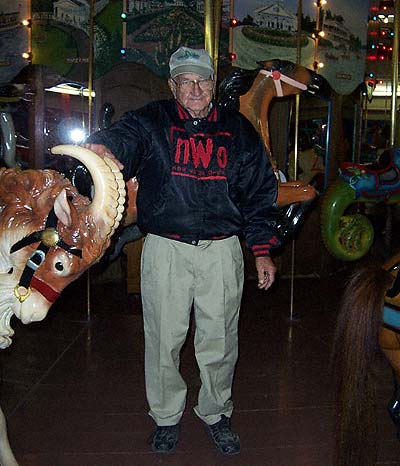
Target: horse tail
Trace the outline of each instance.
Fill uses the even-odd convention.
[[[336,387],[335,466],[374,466],[377,448],[376,441],[376,435],[377,427],[374,407],[375,391],[371,373],[371,366],[377,354],[379,346],[378,338],[381,325],[385,294],[393,282],[393,276],[381,267],[371,264],[355,271],[345,289],[337,321],[334,340],[333,359],[335,371]]]

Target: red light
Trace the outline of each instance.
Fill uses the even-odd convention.
[[[236,54],[234,53],[229,53],[229,58],[232,62],[233,61],[236,59]]]
[[[385,56],[381,55],[379,56],[379,60],[383,61],[385,58]]]
[[[378,60],[376,59],[378,58],[374,55],[369,55],[368,57],[367,55],[367,60],[372,61]]]
[[[235,18],[231,18],[230,21],[230,26],[233,27],[237,26],[239,23],[239,21]]]

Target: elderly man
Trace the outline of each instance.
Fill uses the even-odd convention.
[[[233,455],[240,452],[239,436],[232,431],[230,420],[233,410],[231,391],[238,350],[238,322],[243,283],[243,256],[238,236],[243,234],[247,244],[255,256],[259,288],[265,290],[273,284],[276,269],[269,252],[279,244],[273,229],[276,213],[277,180],[270,165],[261,140],[251,124],[238,112],[219,108],[214,101],[215,80],[212,60],[206,50],[181,47],[170,58],[170,78],[168,82],[174,99],[150,103],[143,108],[127,113],[108,129],[92,134],[86,146],[103,156],[115,156],[124,167],[125,179],[136,176],[139,182],[137,201],[139,227],[146,236],[142,254],[141,278],[145,340],[145,376],[149,413],[157,426],[150,439],[152,450],[159,453],[170,453],[175,450],[179,435],[179,424],[185,408],[187,387],[179,372],[180,352],[187,336],[192,308],[196,325],[194,343],[201,381],[197,405],[194,409],[222,455]]]

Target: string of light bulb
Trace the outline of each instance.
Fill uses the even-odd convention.
[[[318,59],[318,50],[319,40],[325,37],[325,33],[322,28],[323,12],[323,7],[327,4],[327,0],[318,0],[313,4],[316,8],[316,26],[314,31],[311,36],[314,40],[314,56],[313,67],[315,72],[324,67],[324,63]]]

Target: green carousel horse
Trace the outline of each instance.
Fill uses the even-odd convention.
[[[321,228],[323,241],[328,251],[339,260],[348,261],[357,260],[366,255],[374,241],[374,228],[368,217],[362,213],[361,205],[372,204],[380,204],[387,205],[400,203],[400,150],[396,148],[385,150],[376,162],[363,164],[346,162],[340,166],[338,181],[329,188],[323,197],[321,216]]]

